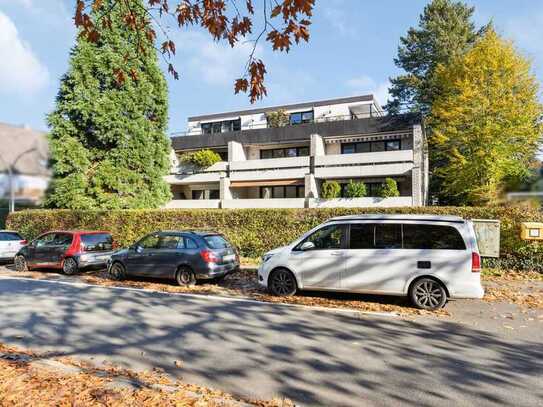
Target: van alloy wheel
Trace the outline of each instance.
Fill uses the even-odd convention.
[[[23,255],[19,255],[15,257],[14,262],[16,271],[22,272],[24,271],[28,271],[28,266],[26,260]]]
[[[442,284],[432,279],[425,278],[415,282],[411,289],[410,294],[411,300],[415,306],[422,309],[435,310],[443,307],[447,300],[447,294]]]
[[[270,277],[269,287],[272,294],[278,296],[290,296],[295,294],[297,287],[295,279],[291,272],[285,269],[279,269],[274,271]]]
[[[75,274],[78,270],[78,266],[76,260],[72,258],[66,258],[63,263],[63,265],[62,269],[63,273],[67,275],[71,275]]]
[[[124,267],[121,263],[117,262],[116,262],[111,265],[109,272],[110,277],[115,280],[122,280],[126,277],[126,272]]]

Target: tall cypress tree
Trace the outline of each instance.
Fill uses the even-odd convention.
[[[168,99],[166,82],[159,66],[153,38],[137,37],[137,33],[127,30],[121,19],[127,14],[125,7],[129,7],[132,12],[141,12],[143,5],[141,0],[118,2],[109,14],[106,27],[97,26],[98,40],[92,43],[80,36],[71,52],[69,70],[62,78],[56,101],[56,108],[48,117],[48,123],[51,129],[49,136],[53,177],[45,203],[52,208],[90,209],[143,208],[160,206],[170,198],[170,190],[162,177],[168,173],[170,144],[166,132],[168,116]],[[122,66],[124,72],[132,73],[121,80],[112,73]],[[101,7],[108,10],[113,0],[104,0]],[[139,46],[133,46],[136,40]]]
[[[401,109],[406,108],[412,111],[427,114],[430,110],[432,102],[439,92],[433,79],[436,67],[440,64],[445,65],[468,50],[485,30],[486,26],[477,32],[474,24],[471,20],[475,9],[461,2],[454,2],[450,0],[434,0],[424,8],[417,28],[412,27],[408,30],[407,35],[401,38],[397,57],[394,61],[399,68],[403,69],[406,73],[395,78],[391,78],[390,94],[393,100],[386,106],[391,113],[397,112]]]

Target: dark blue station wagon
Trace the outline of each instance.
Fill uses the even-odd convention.
[[[195,284],[197,280],[219,280],[240,268],[239,256],[233,245],[221,234],[213,232],[185,231],[161,231],[148,234],[128,248],[117,251],[112,255],[108,265],[108,271],[110,276],[115,279],[123,279],[129,276],[139,276],[168,279],[175,279],[179,285],[186,286]]]

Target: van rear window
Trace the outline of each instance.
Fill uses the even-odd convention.
[[[84,251],[107,251],[112,250],[113,245],[112,236],[109,234],[87,234],[81,236],[81,239]]]
[[[207,246],[211,249],[217,249],[230,248],[231,246],[229,242],[223,237],[220,235],[208,235],[203,238],[205,241]]]
[[[466,250],[465,242],[456,228],[448,226],[421,224],[403,224],[403,243],[405,249],[422,249],[445,250]]]

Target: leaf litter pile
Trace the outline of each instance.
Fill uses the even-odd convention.
[[[114,407],[121,406],[175,406],[184,407],[215,406],[228,407],[253,405],[263,407],[289,407],[294,405],[289,400],[277,399],[268,401],[252,400],[239,400],[229,394],[199,386],[174,381],[157,372],[135,372],[110,365],[98,368],[86,362],[65,358],[49,359],[46,354],[40,354],[30,351],[0,344],[0,406],[110,406]]]

